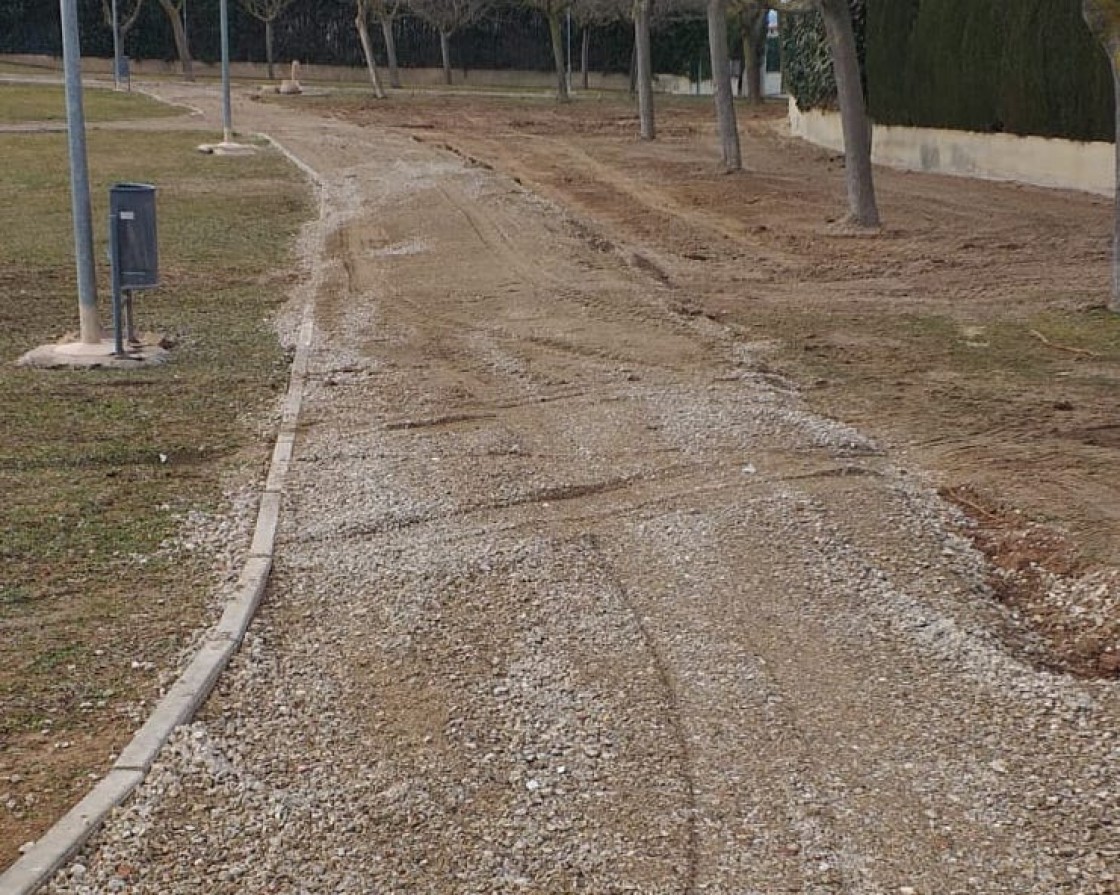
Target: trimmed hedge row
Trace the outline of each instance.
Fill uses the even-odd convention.
[[[837,105],[837,91],[823,19],[818,11],[782,14],[780,25],[783,83],[784,89],[795,97],[801,110],[815,108],[835,109]],[[866,94],[865,37],[868,0],[849,0],[851,8],[861,70],[865,73],[864,86]]]
[[[870,112],[875,121],[882,123],[1062,137],[1080,140],[1112,140],[1115,134],[1112,74],[1106,57],[1082,19],[1078,0],[879,0],[870,0],[867,28],[867,60]]]
[[[1080,16],[1080,0],[872,0],[866,0],[866,17],[856,14],[857,39],[861,46],[870,115],[876,123],[1110,141],[1115,135],[1113,80],[1107,59]],[[835,107],[835,91],[824,32],[819,16],[785,16],[783,43],[787,86],[802,108]]]

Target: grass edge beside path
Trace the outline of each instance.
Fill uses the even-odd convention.
[[[209,604],[225,578],[236,577],[270,450],[274,407],[287,382],[289,355],[278,342],[273,320],[299,275],[291,258],[294,235],[312,213],[312,197],[304,176],[277,151],[266,149],[249,158],[213,158],[196,152],[197,134],[178,132],[141,134],[98,131],[88,135],[102,320],[108,322],[104,234],[108,184],[126,179],[157,184],[162,286],[136,298],[139,325],[174,341],[170,364],[132,371],[38,371],[14,366],[20,353],[76,329],[77,309],[64,138],[61,134],[0,134],[0,199],[9,207],[33,207],[36,213],[0,220],[0,487],[8,497],[0,506],[0,771],[0,868],[11,864],[23,843],[34,839],[87,790],[138,726],[211,614]]]

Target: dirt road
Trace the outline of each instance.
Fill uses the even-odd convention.
[[[240,126],[268,131],[324,177],[329,211],[315,289],[317,336],[271,594],[247,643],[200,719],[173,740],[138,796],[51,886],[52,892],[595,893],[1116,893],[1120,864],[1120,687],[1047,672],[1009,651],[1001,634],[1016,622],[990,595],[988,562],[959,531],[964,518],[897,454],[861,432],[812,412],[791,382],[768,367],[774,340],[702,303],[663,240],[696,238],[692,226],[674,234],[679,208],[659,207],[667,228],[647,235],[568,208],[490,167],[480,144],[453,152],[396,131],[246,102]],[[796,264],[794,249],[736,242],[744,232],[713,207],[691,210],[738,255],[742,290],[781,285],[783,270]],[[556,149],[558,169],[586,174],[597,162],[568,143]],[[630,180],[606,206],[621,216],[631,200],[667,203],[663,193],[636,195]],[[865,242],[823,234],[853,256],[870,256]]]

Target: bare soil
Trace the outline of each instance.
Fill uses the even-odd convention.
[[[817,410],[859,427],[933,477],[944,493],[978,523],[972,535],[1006,573],[992,579],[996,591],[1048,645],[1033,658],[1045,665],[1092,676],[1118,674],[1120,619],[1114,613],[1101,625],[1072,605],[1043,605],[1047,576],[1070,579],[1120,564],[1120,487],[1114,471],[1120,434],[1115,397],[1120,368],[1120,322],[1106,311],[1112,203],[1079,193],[878,169],[876,181],[886,228],[870,235],[843,226],[843,159],[786,135],[782,105],[739,109],[745,171],[730,176],[720,171],[709,102],[678,98],[661,100],[658,141],[640,143],[633,108],[623,99],[586,100],[565,106],[509,98],[412,96],[392,103],[318,100],[319,109],[349,121],[393,129],[509,175],[584,220],[588,243],[607,252],[618,247],[680,294],[681,313],[705,315],[772,344],[771,369],[798,382]]]

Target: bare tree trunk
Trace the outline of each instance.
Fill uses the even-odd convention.
[[[639,104],[640,136],[641,140],[654,140],[656,136],[652,85],[652,73],[650,43],[650,30],[651,0],[635,0],[634,10],[635,38],[634,54],[635,58],[635,72]]]
[[[265,42],[267,69],[267,73],[269,81],[274,80],[273,31],[273,23],[271,19],[265,20]]]
[[[401,84],[393,28],[393,19],[389,16],[383,16],[380,21],[388,58],[389,78],[390,87],[400,88]]]
[[[1115,141],[1116,151],[1115,170],[1116,194],[1114,216],[1112,278],[1109,310],[1120,314],[1120,7],[1110,0],[1083,0],[1082,11],[1090,29],[1106,51],[1112,68],[1114,87],[1114,103],[1116,111],[1116,132]]]
[[[444,71],[445,85],[452,85],[452,73],[450,57],[450,33],[441,30],[440,35],[440,42],[442,61]]]
[[[849,206],[849,222],[872,229],[881,225],[876,201],[871,160],[872,136],[871,125],[867,115],[861,80],[850,8],[847,0],[819,0],[829,42],[837,87],[845,149],[845,169]]]
[[[582,33],[581,60],[581,81],[582,89],[586,90],[589,89],[589,62],[590,26],[584,26]]]
[[[763,7],[749,9],[744,13],[742,42],[743,52],[743,72],[744,78],[739,95],[747,97],[752,105],[761,104],[764,99],[763,80],[767,27],[767,9]]]
[[[745,79],[748,65],[748,61],[750,57],[749,39],[745,28],[741,35],[742,54],[743,58],[743,64],[738,77],[738,86],[739,96],[743,97],[747,96],[747,87]]]
[[[184,80],[189,81],[194,81],[192,57],[190,53],[188,39],[179,8],[170,0],[159,0],[160,4],[168,18],[171,25],[177,54],[179,59]]]
[[[131,12],[118,22],[119,41],[123,47],[128,35],[138,21],[139,16],[143,9],[143,0],[136,0]],[[103,18],[107,27],[112,28],[112,15],[109,0],[102,0],[101,4],[103,13]],[[117,13],[120,14],[120,8]]]
[[[708,0],[707,5],[708,30],[715,106],[721,145],[722,162],[727,171],[739,171],[742,166],[736,117],[732,95],[727,33],[726,0]]]
[[[632,46],[629,67],[629,92],[632,97],[637,94],[637,40]],[[637,22],[635,18],[635,31],[637,31]]]
[[[549,10],[548,21],[558,89],[557,99],[561,102],[568,102],[570,98],[567,83],[565,64],[563,34],[559,7]]]
[[[355,24],[360,40],[370,77],[371,85],[376,99],[385,99],[385,94],[378,73],[369,32],[365,6],[359,2],[358,11],[355,20]]]

